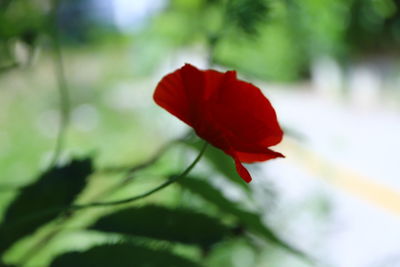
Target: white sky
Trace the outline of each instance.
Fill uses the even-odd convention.
[[[166,6],[167,2],[166,0],[113,0],[114,6],[114,12],[115,22],[117,26],[123,31],[130,31],[135,30],[141,27],[151,15],[161,10]]]

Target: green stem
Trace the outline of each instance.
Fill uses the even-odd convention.
[[[121,166],[107,167],[99,171],[99,173],[106,173],[104,174],[110,173],[126,171],[126,177],[121,181],[115,185],[102,191],[97,193],[92,199],[100,199],[104,196],[108,196],[129,184],[136,176],[136,172],[149,167],[156,163],[174,144],[181,142],[187,138],[191,132],[187,132],[184,136],[171,141],[167,143],[159,149],[157,153],[154,154],[154,156],[140,163],[133,166]]]
[[[153,194],[172,184],[174,182],[187,176],[195,166],[200,160],[204,153],[207,147],[208,143],[206,141],[198,155],[195,159],[180,175],[174,176],[158,186],[144,193],[131,197],[119,200],[106,202],[95,202],[79,205],[73,205],[69,207],[58,207],[46,210],[43,211],[32,216],[27,217],[22,220],[12,223],[15,225],[19,223],[25,222],[35,218],[47,215],[52,213],[61,211],[72,212],[78,210],[95,207],[101,207],[118,205],[130,203],[144,198]]]
[[[50,36],[52,40],[53,44],[54,52],[54,59],[55,71],[57,82],[57,86],[59,94],[60,110],[60,124],[57,137],[56,142],[54,153],[50,164],[50,168],[56,164],[63,147],[65,140],[65,136],[66,132],[69,122],[70,100],[69,92],[64,68],[63,59],[59,37],[57,26],[57,19],[56,9],[57,3],[53,3],[53,6],[51,18],[51,25]]]
[[[134,201],[142,199],[155,193],[159,191],[173,183],[178,180],[186,177],[199,161],[203,155],[207,147],[208,143],[206,141],[198,155],[195,159],[180,175],[174,176],[166,181],[160,185],[144,193],[131,197],[119,200],[106,202],[94,202],[85,204],[68,206],[64,207],[56,207],[39,212],[32,215],[19,220],[12,223],[14,226],[22,223],[26,223],[27,221],[36,219],[53,213],[65,211],[66,212],[72,212],[78,210],[95,207],[100,207],[118,205],[130,203]]]
[[[78,210],[93,207],[106,206],[110,206],[130,203],[134,201],[142,199],[159,191],[173,183],[178,180],[183,178],[187,176],[199,161],[203,155],[207,147],[208,143],[206,142],[205,142],[200,152],[193,162],[179,175],[175,176],[172,177],[160,185],[144,193],[128,198],[114,201],[106,202],[95,202],[87,204],[79,205],[72,206],[71,209],[76,210]]]

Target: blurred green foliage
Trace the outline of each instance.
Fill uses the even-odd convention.
[[[188,1],[170,0],[165,10],[153,17],[148,24],[135,34],[134,46],[139,50],[138,65],[142,66],[136,70],[140,73],[148,74],[165,58],[165,54],[178,47],[183,47],[201,43],[212,49],[212,61],[262,79],[277,80],[294,80],[307,77],[311,61],[322,55],[329,55],[342,60],[361,53],[376,53],[383,50],[395,50],[400,41],[400,3],[394,0],[341,0],[337,1],[319,0],[282,0],[192,0]],[[17,0],[3,1],[3,6],[0,12],[0,69],[13,63],[13,45],[18,40],[31,46],[46,30],[50,2],[41,0],[39,5],[33,2]],[[70,44],[78,42],[81,44],[100,41],[106,37],[117,38],[117,28],[110,23],[94,20],[84,12],[90,9],[90,1],[59,1],[58,23],[65,40],[69,40]]]
[[[354,56],[396,50],[400,41],[400,2],[396,0],[284,0],[170,0],[164,10],[152,17],[145,26],[133,33],[121,33],[115,26],[91,19],[90,1],[2,0],[0,4],[0,208],[2,215],[0,230],[0,267],[7,263],[22,266],[111,266],[120,261],[123,267],[135,260],[137,266],[145,262],[158,266],[238,266],[242,262],[255,266],[264,266],[266,258],[271,259],[271,244],[277,245],[276,265],[282,260],[284,251],[302,254],[280,238],[279,234],[264,223],[263,215],[255,211],[254,191],[237,176],[232,161],[219,150],[211,148],[207,152],[203,166],[212,170],[208,175],[195,175],[137,205],[72,212],[58,208],[98,200],[120,198],[142,192],[185,167],[182,159],[198,147],[193,144],[178,146],[170,151],[158,163],[128,180],[124,171],[116,173],[102,173],[102,167],[128,165],[143,160],[158,146],[174,136],[154,119],[160,115],[148,109],[154,83],[149,76],[176,50],[200,45],[205,48],[210,63],[236,69],[241,73],[267,80],[290,81],[307,78],[312,60],[324,54],[345,61]],[[59,105],[54,74],[53,42],[54,28],[60,37],[71,96],[71,124],[68,129],[68,142],[60,161],[65,163],[49,169],[44,168],[54,147]],[[217,175],[226,185],[241,191],[244,205],[225,196],[213,181]],[[96,154],[90,159],[65,161],[78,155]],[[14,220],[22,220],[23,224],[15,224]],[[40,216],[46,210],[52,211]]]
[[[155,18],[150,26],[142,31],[147,35],[153,34],[160,37],[164,37],[167,44],[173,45],[186,46],[198,41],[213,48],[213,59],[214,63],[236,69],[242,72],[262,79],[275,80],[295,80],[307,77],[311,62],[319,56],[328,55],[337,58],[341,61],[354,55],[365,53],[378,53],[385,49],[394,49],[399,45],[400,5],[398,1],[390,0],[367,1],[359,0],[342,0],[338,1],[320,0],[309,0],[305,1],[291,0],[282,1],[274,0],[259,0],[249,1],[243,0],[217,1],[195,0],[197,1],[171,1],[167,9]]]

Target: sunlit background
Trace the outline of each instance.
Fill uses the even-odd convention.
[[[265,214],[265,221],[283,238],[316,259],[318,266],[347,267],[400,267],[400,94],[400,0],[253,0],[59,0],[55,8],[46,0],[1,0],[0,32],[0,211],[4,211],[20,187],[28,183],[51,162],[61,122],[58,83],[63,80],[69,91],[69,121],[61,154],[61,162],[77,155],[94,155],[97,166],[122,165],[142,160],[151,155],[164,143],[179,136],[187,130],[185,125],[155,105],[152,99],[153,90],[161,77],[187,62],[204,69],[237,70],[240,77],[257,85],[271,101],[286,132],[286,138],[276,149],[284,154],[286,158],[249,166],[255,180],[250,185],[255,191],[257,209]],[[229,245],[223,259],[209,266],[254,266],[287,267],[312,266],[272,247],[258,254],[241,243]],[[60,60],[43,22],[55,9],[54,24],[60,39],[63,71],[59,69]],[[60,239],[53,247],[85,247],[90,238],[78,232]],[[185,155],[178,151],[159,168],[168,170],[186,162]],[[28,239],[5,256],[12,263],[30,244]],[[44,249],[28,266],[41,266],[51,260]],[[241,200],[237,189],[228,187],[225,192],[230,198]],[[224,188],[224,181],[216,179],[216,185]]]

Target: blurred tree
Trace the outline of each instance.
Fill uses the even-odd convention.
[[[400,0],[382,0],[378,1],[366,0],[368,1],[353,0],[351,6],[349,23],[346,32],[346,41],[348,41],[351,51],[356,54],[375,53],[385,53],[389,51],[393,52],[397,51],[400,44]]]
[[[363,1],[359,0],[321,1],[309,0],[305,1],[293,0],[280,1],[276,0],[235,0],[231,1],[215,0],[205,0],[187,1],[171,0],[167,9],[162,13],[154,18],[152,24],[136,37],[140,39],[143,35],[152,35],[162,39],[165,46],[186,46],[201,42],[211,48],[211,61],[263,79],[276,80],[295,80],[307,77],[313,60],[321,56],[330,56],[340,60],[356,53],[362,54],[367,52],[375,47],[381,50],[393,49],[398,46],[400,37],[399,2],[393,0]]]

